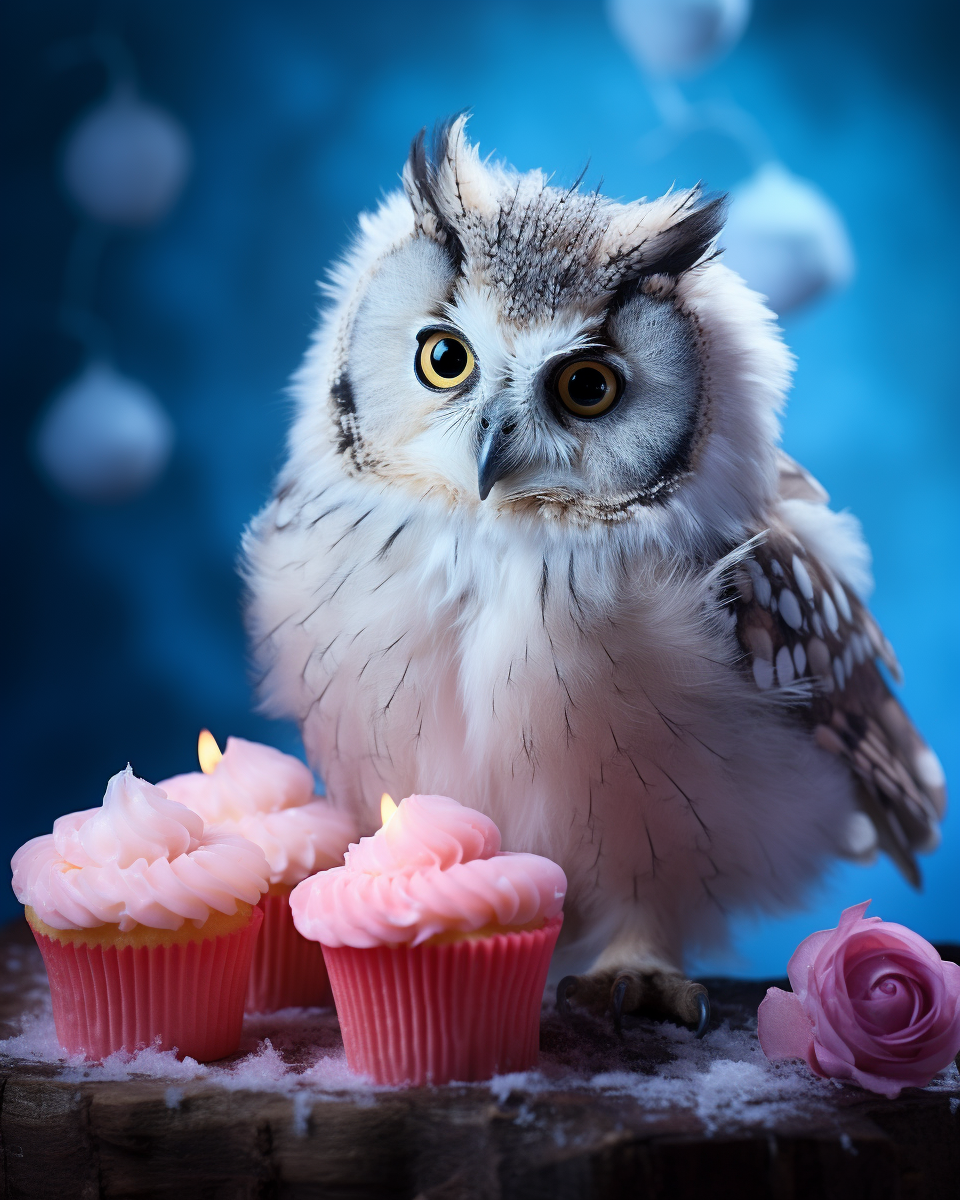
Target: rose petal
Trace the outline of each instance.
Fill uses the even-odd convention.
[[[834,1053],[831,1049],[825,1046],[815,1037],[813,1047],[813,1057],[816,1073],[829,1078],[848,1079],[852,1077],[854,1066],[848,1057]]]
[[[914,931],[898,923],[881,921],[881,929],[871,931],[879,935],[887,945],[905,949],[911,956],[925,960],[935,967],[939,967],[942,961],[936,950],[929,942]]]
[[[843,911],[837,928],[812,935],[811,938],[820,938],[815,950],[815,958],[811,964],[815,966],[819,978],[832,969],[832,965],[852,937],[883,923],[879,917],[864,918],[862,914],[872,901],[868,900]],[[795,952],[795,956],[803,950],[805,942]]]
[[[766,1010],[764,1039],[770,1046],[768,1057],[802,1057],[816,1074],[848,1080],[886,1096],[896,1096],[904,1086],[924,1086],[960,1052],[960,966],[942,962],[932,946],[908,928],[865,916],[866,903],[845,909],[835,930],[821,931],[804,940],[791,959],[789,970],[794,996],[772,989],[761,1008]],[[812,1030],[812,1043],[808,1044],[795,1010],[798,1003]]]
[[[848,937],[853,925],[858,924],[862,920],[872,923],[881,923],[881,918],[876,917],[864,918],[864,914],[873,900],[867,900],[842,911],[838,924],[836,932]]]
[[[770,987],[758,1010],[758,1038],[765,1055],[772,1061],[794,1058],[804,1059],[810,1066],[813,1062],[813,1028],[797,996],[774,987]]]
[[[894,964],[898,970],[928,984],[936,984],[942,976],[941,963],[932,964],[923,959],[919,959],[911,949],[896,942],[889,942],[885,939],[855,938],[849,943],[844,955],[844,959],[848,977],[854,972],[862,969],[865,964],[887,962]]]
[[[847,994],[841,955],[830,955],[829,968],[818,975],[815,971],[804,1007],[811,1019],[818,1050],[822,1047],[839,1061],[852,1064],[855,1059],[855,1049],[863,1034]],[[818,961],[818,969],[822,964]],[[872,1038],[868,1044],[872,1046]]]
[[[878,954],[861,960],[847,970],[847,988],[853,1012],[864,1029],[878,1036],[896,1034],[914,1027],[931,1009],[930,981],[915,978],[909,966],[902,966],[893,955]]]
[[[854,1035],[856,1041],[869,1050],[883,1046],[899,1054],[902,1047],[918,1047],[929,1039],[943,1023],[946,992],[941,961],[934,965],[925,959],[918,959],[899,944],[895,949],[866,953],[860,947],[848,959],[847,986],[850,998],[850,1012],[860,1028],[860,1035]],[[892,983],[899,994],[881,992],[880,986],[885,977],[887,983]]]
[[[945,994],[949,996],[950,1007],[955,1010],[958,1019],[960,1019],[960,964],[953,962],[941,961],[941,973]],[[960,1044],[957,1049],[960,1051]]]
[[[788,963],[787,972],[793,992],[803,999],[809,986],[809,974],[820,951],[833,937],[835,930],[826,930],[812,933],[796,948]]]
[[[873,1074],[854,1067],[851,1072],[851,1079],[866,1090],[884,1095],[890,1099],[896,1099],[904,1086],[924,1086],[931,1081],[932,1075],[923,1084],[913,1084],[908,1080],[897,1080]]]
[[[898,1078],[903,1083],[915,1086],[924,1086],[940,1071],[947,1067],[955,1059],[960,1042],[960,1019],[955,1019],[950,1025],[930,1036],[918,1040],[911,1045],[906,1043],[890,1045],[880,1038],[870,1048],[859,1050],[853,1058],[860,1069],[885,1076]]]

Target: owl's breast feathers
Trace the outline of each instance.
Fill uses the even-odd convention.
[[[887,686],[877,662],[899,680],[899,668],[890,645],[859,598],[783,524],[774,522],[736,569],[730,581],[729,603],[736,620],[736,634],[744,653],[743,666],[761,690],[786,689],[784,699],[797,719],[810,727],[818,744],[847,763],[856,778],[859,805],[876,828],[879,846],[890,855],[914,886],[921,880],[913,852],[934,848],[938,839],[938,823],[945,810],[945,791],[939,763]]]

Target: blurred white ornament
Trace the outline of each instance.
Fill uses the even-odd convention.
[[[725,251],[723,261],[743,276],[751,287],[766,296],[772,310],[781,315],[849,283],[854,271],[854,257],[846,227],[835,205],[814,185],[793,175],[779,164],[767,164],[734,194],[720,242]]]
[[[39,425],[36,442],[37,455],[45,472],[64,492],[83,500],[104,502],[127,499],[145,490],[158,478],[168,461],[174,440],[173,424],[154,396],[141,384],[119,374],[111,365],[94,361],[53,398]]]
[[[63,163],[64,182],[71,197],[89,215],[103,222],[132,226],[149,225],[164,216],[180,194],[190,166],[191,151],[187,135],[177,121],[162,109],[144,102],[129,89],[120,89],[82,115],[67,139]]]
[[[730,49],[741,37],[749,18],[751,5],[750,0],[608,0],[608,15],[613,28],[627,48],[645,69],[656,75],[685,75],[695,73]]]

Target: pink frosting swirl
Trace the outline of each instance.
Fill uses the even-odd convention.
[[[558,864],[534,854],[500,852],[500,833],[491,819],[444,796],[411,796],[401,801],[396,812],[376,834],[350,846],[343,864],[304,881],[291,894],[290,902],[295,925],[303,936],[328,946],[366,948],[385,945],[419,944],[443,932],[469,933],[489,926],[520,927],[547,921],[561,912],[567,881]]]
[[[293,885],[314,873],[342,863],[345,850],[357,830],[353,819],[315,796],[312,772],[298,759],[266,745],[230,736],[221,760],[210,774],[188,773],[172,777],[158,784],[174,799],[202,816],[204,821],[238,833],[256,843],[264,852],[269,863],[271,884]]]
[[[196,772],[175,776],[157,784],[179,801],[198,811],[207,823],[238,820],[245,815],[264,812],[275,812],[304,805],[315,799],[313,774],[300,760],[273,747],[236,737],[229,737],[222,757],[209,776]]]
[[[56,929],[83,929],[116,923],[123,932],[137,925],[177,930],[188,919],[201,926],[213,910],[233,916],[239,900],[254,905],[268,886],[268,866],[262,850],[252,842],[225,829],[206,828],[200,815],[167,797],[163,790],[136,777],[129,766],[109,780],[102,807],[65,815],[55,821],[52,833],[29,840],[13,857],[13,889],[20,903],[31,906],[45,923]]]

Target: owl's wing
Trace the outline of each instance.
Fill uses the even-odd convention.
[[[891,647],[863,603],[783,525],[773,525],[738,565],[730,592],[737,637],[744,652],[743,665],[761,689],[792,688],[784,697],[797,719],[809,726],[819,746],[845,760],[857,779],[859,804],[876,828],[880,847],[889,853],[909,881],[918,886],[920,877],[913,852],[935,847],[945,806],[943,775],[938,762],[886,684],[878,664],[882,662],[897,680],[900,672]]]

